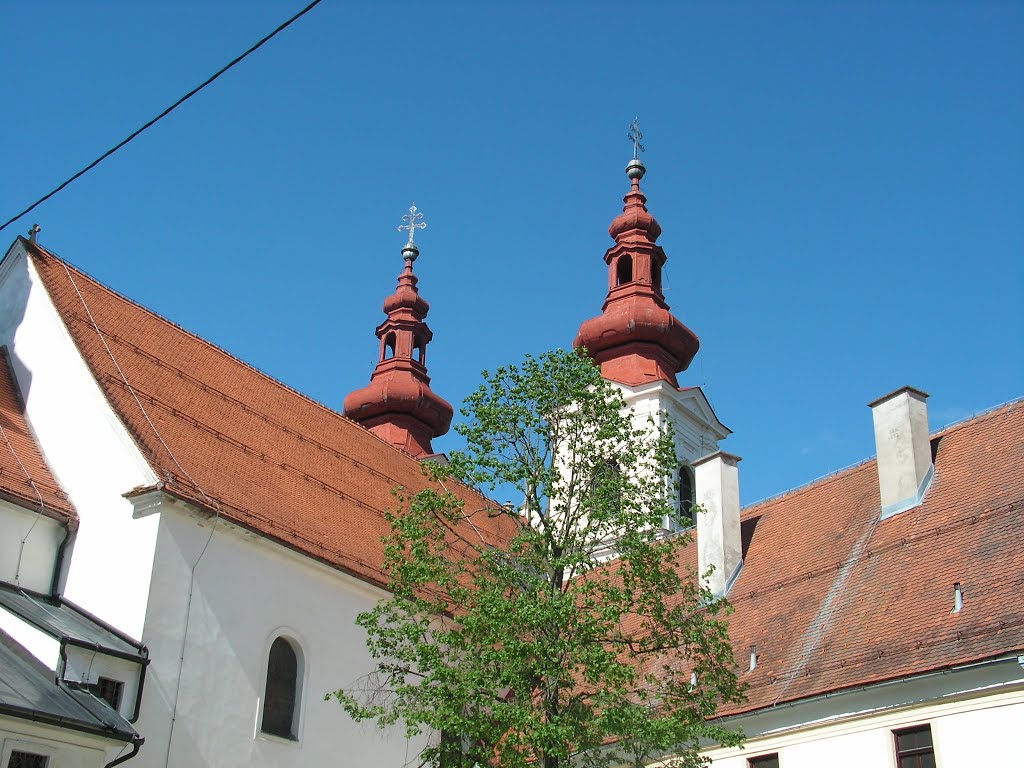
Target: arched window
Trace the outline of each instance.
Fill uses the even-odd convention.
[[[679,468],[677,484],[678,510],[676,522],[679,528],[691,527],[694,523],[692,508],[695,503],[695,488],[693,472],[689,466],[684,465]]]
[[[655,262],[652,265],[652,283],[655,290],[662,293],[662,269],[660,265]]]
[[[590,487],[592,501],[596,509],[603,508],[602,511],[606,513],[620,513],[622,506],[622,476],[620,468],[616,461],[609,459],[599,463],[594,469]]]
[[[383,345],[383,354],[382,359],[384,360],[389,359],[395,356],[396,346],[396,336],[394,333],[390,333],[384,338]]]
[[[425,342],[420,339],[416,339],[415,347],[416,353],[416,360],[421,364],[425,365],[425,354],[426,346]]]
[[[297,740],[299,714],[299,695],[301,691],[302,669],[300,653],[292,642],[282,637],[277,637],[272,643],[269,653],[261,726],[261,732],[291,740]]]
[[[616,285],[622,285],[633,281],[633,260],[631,254],[624,254],[618,258],[616,266]]]

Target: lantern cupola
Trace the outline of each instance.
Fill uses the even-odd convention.
[[[416,229],[426,228],[421,216],[414,204],[404,218],[408,223],[398,228],[409,231],[409,239],[401,251],[406,264],[399,277],[395,292],[386,298],[383,308],[388,318],[375,330],[380,342],[379,361],[372,374],[369,385],[348,395],[344,402],[344,414],[361,424],[392,445],[418,458],[433,454],[431,440],[448,432],[453,413],[453,407],[431,389],[426,366],[426,349],[433,336],[425,321],[429,308],[428,302],[419,294],[413,265],[420,252],[413,239]]]
[[[601,314],[583,323],[574,342],[574,347],[584,347],[599,365],[604,378],[631,386],[659,380],[678,386],[676,375],[688,367],[699,347],[699,338],[670,313],[662,291],[662,272],[667,259],[664,250],[656,244],[662,228],[646,208],[647,199],[639,187],[647,169],[638,157],[642,148],[638,125],[635,121],[629,134],[634,143],[634,156],[625,170],[631,186],[624,199],[623,212],[611,222],[609,233],[616,243],[603,256],[608,268],[608,291]]]

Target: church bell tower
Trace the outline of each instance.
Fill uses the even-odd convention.
[[[663,292],[662,277],[668,257],[657,241],[663,229],[647,208],[647,198],[639,186],[647,171],[638,155],[643,149],[638,123],[634,120],[629,135],[634,145],[633,157],[625,169],[631,188],[624,198],[623,212],[614,218],[608,230],[615,243],[603,254],[608,274],[608,290],[600,314],[582,323],[574,342],[576,348],[583,347],[599,366],[603,377],[619,386],[638,424],[651,418],[660,425],[668,417],[675,433],[676,451],[681,463],[678,480],[680,497],[689,496],[680,503],[680,520],[664,521],[668,530],[686,526],[686,511],[695,500],[693,463],[718,450],[718,443],[732,432],[719,421],[699,385],[680,387],[677,375],[687,370],[699,348],[698,336],[672,314]]]
[[[398,228],[409,231],[409,239],[401,251],[406,264],[398,279],[397,289],[385,300],[383,308],[388,318],[375,330],[380,342],[379,361],[372,374],[369,385],[348,395],[344,402],[344,414],[366,427],[380,438],[417,458],[433,455],[431,440],[448,432],[453,415],[453,407],[431,389],[426,366],[426,349],[433,336],[425,321],[430,305],[419,294],[413,264],[420,254],[414,241],[415,231],[427,227],[414,204],[403,218],[408,222]]]

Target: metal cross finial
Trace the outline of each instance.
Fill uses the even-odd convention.
[[[630,124],[630,128],[627,136],[634,144],[634,160],[639,160],[639,152],[645,151],[645,147],[640,143],[643,136],[642,132],[640,130],[638,117],[635,117],[634,121]]]
[[[408,246],[414,245],[414,234],[416,229],[426,229],[427,223],[423,221],[423,214],[419,212],[415,204],[412,204],[409,209],[409,213],[402,216],[402,219],[408,223],[398,226],[398,231],[409,230]]]

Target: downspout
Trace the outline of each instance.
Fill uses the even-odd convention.
[[[140,714],[144,685],[146,677],[146,671],[151,660],[148,657],[148,648],[143,650],[147,653],[147,657],[141,665],[139,676],[133,715],[127,720],[134,725],[140,716]]]
[[[73,534],[77,533],[79,522],[76,518],[68,521],[65,527],[65,534],[58,548],[51,582],[50,593],[53,597],[59,597],[59,592],[58,588],[66,554],[66,550],[72,539]]]
[[[103,768],[112,768],[135,757],[146,740],[143,736],[136,739],[134,739],[132,743],[133,747],[131,752],[126,755],[121,756],[106,764]]]

